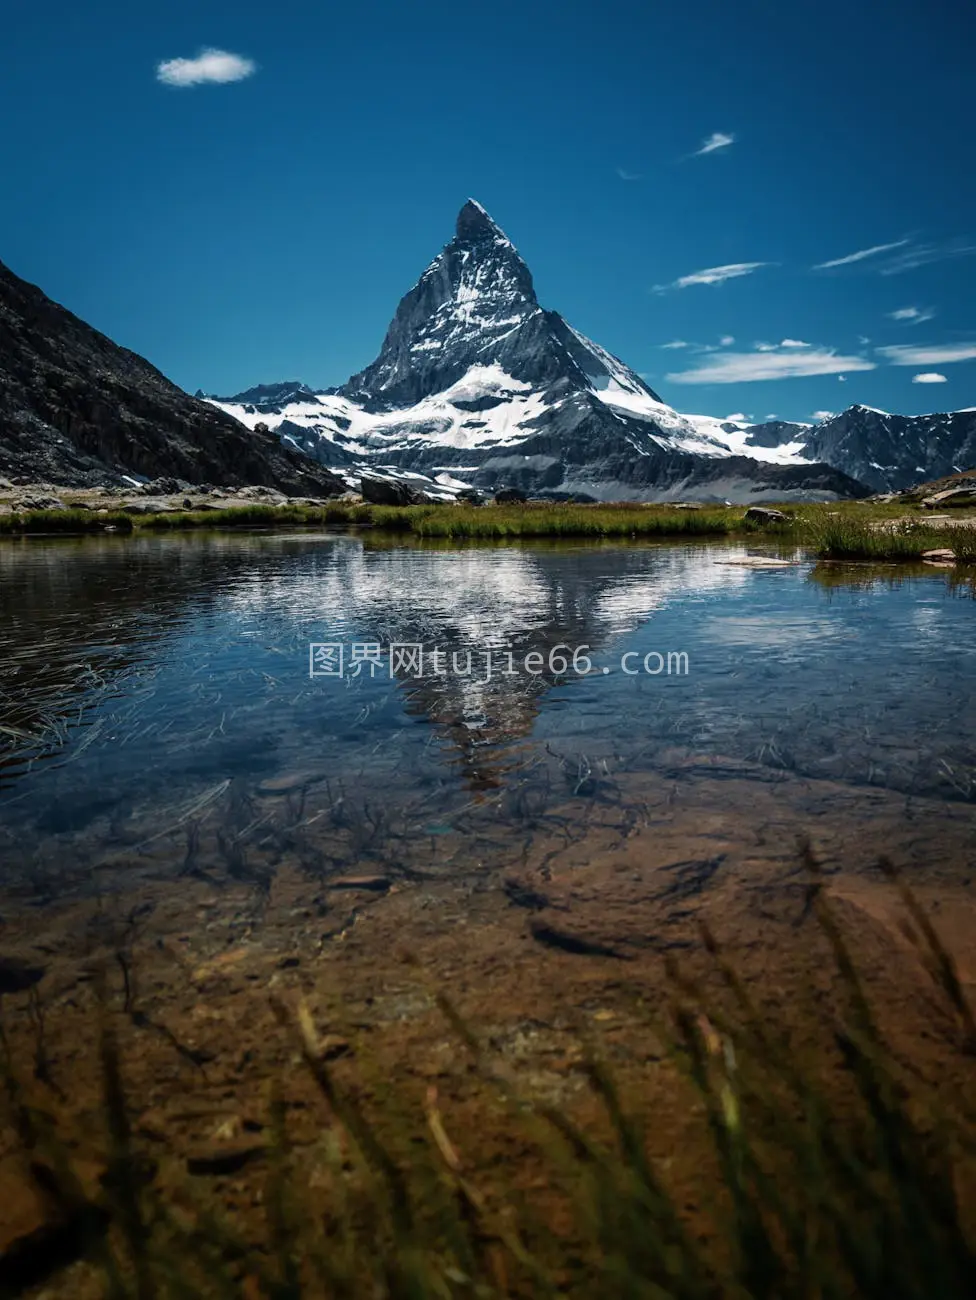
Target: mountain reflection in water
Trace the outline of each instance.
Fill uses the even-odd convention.
[[[387,843],[456,831],[461,811],[478,806],[499,825],[554,798],[596,798],[621,770],[679,773],[689,756],[752,764],[757,774],[787,772],[959,801],[972,799],[976,769],[970,720],[976,668],[972,634],[976,604],[935,570],[894,584],[848,569],[849,582],[804,562],[788,568],[752,569],[731,564],[746,548],[721,545],[540,544],[442,549],[351,536],[214,536],[19,542],[0,545],[0,846],[7,871],[55,873],[119,859],[180,867],[199,858],[198,830],[222,823],[225,859],[266,838],[278,854],[324,852],[316,836],[342,828],[364,854],[381,833]],[[441,671],[403,672],[309,678],[309,643],[421,645],[442,652]],[[689,675],[623,673],[649,653],[686,652]],[[550,672],[552,652],[568,659],[585,646],[591,673]],[[512,657],[486,681],[486,653],[504,647]],[[277,812],[283,799],[291,810],[288,834]],[[471,674],[450,670],[471,656]]]

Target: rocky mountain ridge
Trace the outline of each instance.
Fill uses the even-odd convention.
[[[196,483],[263,484],[295,494],[320,495],[343,490],[344,485],[322,465],[311,462],[273,433],[247,429],[213,404],[189,396],[141,357],[107,338],[0,263],[0,477],[82,486],[170,475]]]
[[[879,492],[901,492],[926,479],[939,479],[976,466],[976,409],[912,416],[897,415],[857,404],[818,424],[783,436],[801,442],[806,456],[832,465]]]

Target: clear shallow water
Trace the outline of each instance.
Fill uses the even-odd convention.
[[[954,801],[976,798],[974,601],[971,588],[953,586],[939,570],[888,582],[860,570],[754,569],[722,563],[758,549],[711,544],[630,546],[571,544],[435,549],[346,536],[288,535],[25,541],[0,545],[0,853],[7,878],[76,876],[108,862],[196,871],[294,857],[326,867],[377,857],[406,860],[418,842],[463,836],[472,809],[508,829],[554,800],[594,798],[616,772],[673,768],[676,755],[702,755]],[[344,675],[309,678],[309,642],[344,646]],[[390,672],[386,649],[392,644],[425,646],[426,666]],[[644,655],[687,654],[688,675],[642,672]],[[380,645],[383,668],[350,675],[353,643]],[[593,671],[550,672],[583,645]]]

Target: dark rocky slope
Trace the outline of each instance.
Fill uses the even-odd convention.
[[[321,494],[342,490],[342,485],[329,471],[282,444],[274,434],[249,431],[231,416],[183,392],[140,356],[112,342],[0,263],[0,475],[79,486],[116,481],[123,472],[147,477],[172,476],[193,482],[267,484],[292,494]]]
[[[941,478],[976,466],[976,409],[911,417],[886,413],[864,406],[856,405],[810,430],[806,443],[809,455],[834,465],[879,491],[903,491],[923,479]]]

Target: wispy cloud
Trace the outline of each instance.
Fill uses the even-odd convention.
[[[895,345],[877,348],[877,352],[885,357],[894,366],[917,366],[945,364],[976,359],[976,343],[951,343],[939,346],[927,346]]]
[[[927,384],[944,383],[948,381],[945,376],[935,372],[925,372],[914,375],[912,379],[912,384]]]
[[[825,421],[833,418],[836,413],[829,410],[817,410],[812,413],[812,418],[817,421]]]
[[[935,314],[934,310],[928,308],[922,309],[914,306],[910,306],[888,313],[889,319],[899,322],[917,324],[925,322],[934,318]]]
[[[880,268],[880,274],[886,276],[901,274],[935,262],[976,254],[976,245],[961,239],[955,239],[939,244],[932,243],[911,246]]]
[[[660,345],[662,349],[669,350],[678,350],[687,348],[690,345],[685,341],[679,339]]]
[[[780,349],[803,349],[811,347],[812,345],[804,341],[787,338],[782,340],[779,344],[775,344],[766,342],[758,342],[754,345],[755,351],[766,353],[778,351]]]
[[[723,347],[728,347],[734,345],[735,341],[734,336],[729,335],[725,335],[720,338],[720,345]]]
[[[780,347],[786,349],[799,349],[811,347],[811,344],[804,341],[788,338],[784,338],[780,343]]]
[[[703,141],[701,146],[692,156],[700,156],[709,154],[728,147],[734,143],[736,138],[734,134],[716,131]]]
[[[839,355],[832,349],[809,346],[803,349],[767,347],[748,353],[723,353],[712,357],[689,370],[668,374],[666,380],[679,384],[727,384],[835,374],[842,372],[874,370],[877,366],[874,361],[861,356]]]
[[[907,246],[911,241],[907,238],[873,246],[815,265],[813,270],[822,270],[835,268],[859,262],[869,258]]]
[[[668,289],[681,289],[697,285],[719,285],[731,279],[742,277],[771,264],[764,262],[746,262],[708,268],[694,272],[679,278],[669,285],[654,286],[655,292],[664,292]]]
[[[751,419],[751,416],[742,412],[737,412],[727,415],[725,418],[725,422],[749,423]]]
[[[642,174],[630,171],[621,167],[617,167],[616,172],[617,176],[623,181],[632,182],[642,179]]]
[[[156,70],[157,79],[164,84],[176,87],[188,87],[204,84],[226,84],[242,80],[252,75],[257,70],[254,61],[239,55],[216,49],[205,49],[194,59],[178,58],[160,62]]]

